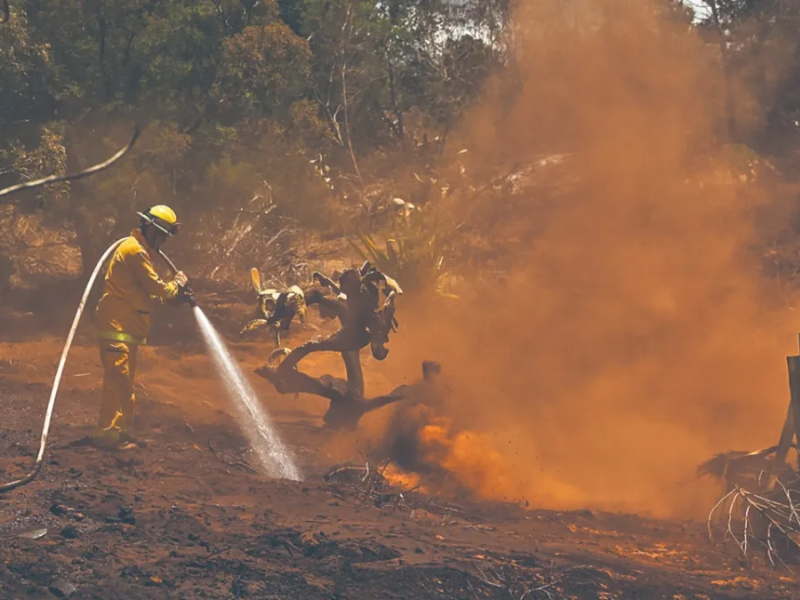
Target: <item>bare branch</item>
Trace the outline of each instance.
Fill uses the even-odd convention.
[[[6,196],[16,192],[44,185],[61,182],[75,180],[87,177],[106,169],[114,164],[128,152],[135,144],[139,136],[140,132],[137,126],[134,126],[134,131],[131,139],[128,144],[107,160],[77,173],[60,176],[53,175],[42,179],[27,182],[19,184],[0,190],[0,197]]]
[[[748,551],[754,541],[766,550],[767,557],[774,567],[776,560],[791,570],[780,555],[773,540],[773,529],[786,541],[800,549],[800,526],[796,525],[798,517],[791,494],[800,483],[795,473],[789,485],[777,480],[780,489],[755,492],[749,491],[738,484],[732,483],[733,489],[722,497],[709,514],[709,539],[713,542],[712,527],[713,516],[721,506],[727,505],[727,514],[725,533],[737,546],[744,558],[749,558]],[[773,475],[768,471],[751,475],[754,489],[763,490]],[[734,532],[740,528],[742,532],[741,538]],[[788,503],[783,502],[784,497]]]

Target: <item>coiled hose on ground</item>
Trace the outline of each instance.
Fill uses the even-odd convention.
[[[126,238],[123,238],[112,244],[99,260],[88,282],[79,305],[63,350],[54,381],[45,417],[39,450],[33,470],[22,478],[0,486],[0,493],[4,493],[31,482],[40,471],[42,464],[54,406],[65,364],[75,334],[85,307],[90,292],[100,270],[107,259]]]

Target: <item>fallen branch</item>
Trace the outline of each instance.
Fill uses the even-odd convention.
[[[483,531],[490,531],[488,532],[496,531],[494,527],[478,524],[469,524],[462,527],[465,529],[473,529]]]
[[[490,589],[503,591],[510,600],[525,600],[529,598],[534,599],[534,595],[540,592],[549,598],[553,598],[549,590],[563,582],[566,573],[574,569],[570,568],[556,575],[551,582],[532,588],[527,584],[512,579],[513,572],[507,572],[502,573],[494,566],[489,564],[485,570],[477,564],[473,565],[478,574],[476,575],[466,570],[454,567],[449,567],[467,577],[467,583],[475,598],[483,597],[477,591],[470,580],[472,579]]]
[[[510,587],[505,578],[500,576],[495,569],[491,567],[494,581],[491,580],[481,568],[476,566],[477,571],[480,574],[479,581],[488,586],[497,589],[507,590],[511,595]]]
[[[362,472],[365,470],[364,467],[344,466],[337,468],[335,468],[323,477],[327,482],[331,478],[341,473],[349,471],[357,471]]]
[[[350,488],[360,504],[370,502],[379,507],[391,504],[398,505],[405,504],[405,496],[406,490],[396,491],[390,491],[392,487],[385,478],[384,473],[390,462],[388,458],[376,468],[371,468],[367,459],[362,456],[365,466],[356,466],[349,464],[334,467],[324,476],[325,482],[345,484]]]
[[[530,590],[526,590],[520,600],[523,600],[529,596],[537,592],[543,592],[548,598],[552,598],[551,594],[548,590],[556,585],[562,581],[558,580],[550,583]]]
[[[232,549],[232,547],[226,547],[224,548],[216,551],[209,554],[205,557],[207,561],[208,560],[214,557],[222,554]]]
[[[214,455],[219,461],[230,466],[238,467],[249,471],[257,475],[258,470],[247,462],[238,460],[226,460],[223,454],[217,451],[213,445],[210,439],[208,441],[208,446],[211,451]]]
[[[71,181],[87,177],[106,169],[114,164],[128,152],[135,144],[141,131],[135,125],[132,137],[128,144],[107,160],[77,173],[60,176],[54,175],[41,179],[22,183],[0,190],[0,198],[16,192],[44,185],[67,181]],[[8,0],[3,0],[6,4]]]

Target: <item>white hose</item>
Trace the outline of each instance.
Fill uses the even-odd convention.
[[[39,451],[34,468],[29,474],[22,478],[4,485],[0,486],[0,493],[6,492],[28,483],[33,480],[41,468],[55,402],[67,357],[89,295],[92,287],[102,266],[112,252],[127,238],[123,238],[112,244],[106,251],[98,262],[89,280],[78,308],[70,331],[62,353],[53,385],[44,421]]]

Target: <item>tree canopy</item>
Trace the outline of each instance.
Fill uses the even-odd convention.
[[[328,223],[330,198],[362,186],[370,176],[361,164],[377,153],[414,155],[424,139],[444,139],[502,59],[501,30],[508,11],[507,3],[498,0],[378,2],[357,0],[65,0],[56,4],[39,0],[11,1],[9,20],[0,29],[0,187],[92,165],[121,144],[135,122],[144,133],[131,159],[100,178],[40,189],[15,199],[15,211],[41,210],[44,219],[73,228],[86,263],[96,258],[104,241],[129,226],[133,209],[166,200],[193,221],[221,231],[233,227],[242,214],[271,212],[274,229],[280,218],[302,220],[306,226],[321,228]]]
[[[0,24],[0,188],[53,174],[78,171],[107,158],[126,141],[135,122],[143,135],[131,155],[100,177],[40,188],[15,196],[8,218],[30,218],[73,232],[86,268],[98,257],[104,243],[129,229],[134,211],[161,201],[175,206],[188,229],[215,240],[216,252],[227,256],[247,236],[251,245],[273,244],[292,222],[330,235],[345,226],[337,216],[360,207],[370,210],[371,184],[392,172],[406,200],[423,203],[433,194],[432,168],[444,158],[456,165],[459,148],[447,145],[490,81],[496,84],[492,99],[509,105],[521,86],[515,44],[527,37],[558,31],[578,44],[599,27],[614,29],[614,2],[609,2],[603,19],[597,19],[596,2],[546,2],[535,5],[545,29],[514,23],[514,0],[60,0],[11,0],[7,22]],[[795,33],[800,4],[783,0],[702,0],[708,8],[692,23],[690,4],[676,0],[657,0],[654,4],[702,33],[726,77],[727,126],[719,134],[753,146],[790,146],[796,141],[800,114],[800,57]]]

